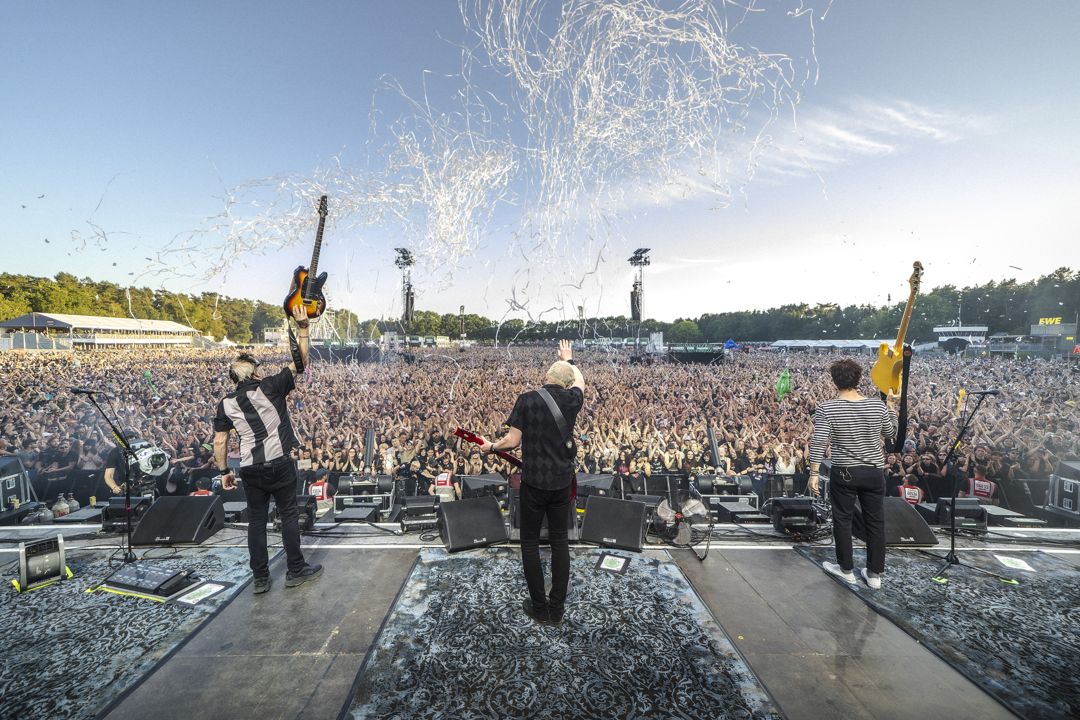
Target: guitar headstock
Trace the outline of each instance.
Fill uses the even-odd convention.
[[[916,261],[913,264],[913,271],[909,279],[910,286],[913,293],[917,293],[920,287],[923,270],[922,262]]]
[[[328,213],[328,201],[326,195],[321,195],[319,203],[318,213],[321,218],[325,218]]]

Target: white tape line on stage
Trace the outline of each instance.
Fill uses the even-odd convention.
[[[443,548],[441,544],[403,543],[398,544],[372,543],[370,544],[304,544],[302,547],[321,550],[408,549]],[[1040,551],[1052,554],[1069,555],[1080,554],[1080,549],[1074,549],[1043,546],[1019,546],[1003,545],[997,547],[975,548],[957,548],[957,552],[1029,552]],[[787,544],[726,544],[713,542],[712,548],[719,551],[728,550],[762,550],[766,551],[785,550],[794,550],[794,546]],[[67,551],[86,550],[115,551],[123,547],[118,545],[94,545],[92,546],[67,546]],[[236,544],[213,544],[214,548],[231,548],[246,549],[246,543]],[[928,548],[891,548],[911,551],[915,550],[940,551],[944,548],[935,546]],[[671,549],[668,545],[646,545],[645,550]],[[0,553],[17,554],[18,548],[0,548]],[[596,548],[592,545],[571,545],[572,548],[581,549]],[[201,546],[178,546],[171,549],[182,550],[186,547],[203,547]],[[146,550],[161,549],[168,546],[142,548]],[[819,547],[833,547],[830,545],[823,545]],[[272,544],[268,547],[281,547]],[[509,547],[514,545],[503,545]]]

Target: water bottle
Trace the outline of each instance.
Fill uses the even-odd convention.
[[[69,513],[73,513],[80,509],[80,504],[74,497],[73,493],[69,493],[67,499],[67,503],[69,507]]]
[[[41,510],[38,516],[37,522],[41,524],[47,524],[52,523],[54,519],[54,515],[47,505],[44,505]]]
[[[70,509],[66,501],[65,501],[63,493],[60,493],[57,500],[52,507],[52,511],[55,518],[58,518],[69,514]]]

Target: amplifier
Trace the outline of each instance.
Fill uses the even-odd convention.
[[[817,519],[812,499],[808,497],[790,498],[777,497],[772,499],[772,521],[774,529],[778,532],[806,533],[814,531],[817,526]]]
[[[1075,513],[1080,520],[1080,479],[1074,479],[1055,474],[1050,477],[1049,491],[1046,506],[1070,513]]]
[[[334,496],[334,508],[335,512],[354,506],[361,506],[374,504],[378,506],[380,510],[386,510],[390,508],[390,494],[354,495],[344,495],[340,493]]]
[[[771,524],[771,518],[759,511],[748,503],[743,501],[732,502],[721,498],[724,496],[711,496],[709,500],[709,506],[717,522],[724,523],[751,524]]]
[[[1025,516],[1020,513],[997,506],[988,505],[983,507],[986,512],[988,524],[992,526],[996,526],[1020,528],[1028,528],[1047,527],[1048,523],[1044,520]]]
[[[379,521],[379,506],[375,504],[369,503],[367,504],[355,504],[334,513],[333,518],[334,522],[339,523],[346,522],[373,523]]]
[[[127,529],[126,497],[120,496],[110,497],[108,506],[104,508],[101,515],[103,532],[124,533]],[[131,528],[135,529],[145,513],[149,510],[153,501],[151,496],[132,496],[131,501]]]

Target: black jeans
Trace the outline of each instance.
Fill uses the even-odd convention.
[[[833,531],[837,561],[844,571],[853,571],[852,526],[855,502],[857,498],[862,509],[859,536],[864,538],[867,546],[867,570],[880,575],[884,571],[885,557],[884,516],[883,504],[884,496],[884,475],[881,469],[870,466],[842,467],[835,466],[830,471],[829,493],[832,505]]]
[[[534,609],[538,611],[548,609],[553,616],[561,616],[564,610],[568,584],[570,562],[568,536],[568,522],[571,499],[571,485],[555,490],[541,490],[522,482],[520,488],[521,525],[520,534],[523,568]],[[552,587],[549,596],[545,594],[545,584],[539,549],[539,538],[545,514],[547,518],[549,539],[551,549]]]
[[[286,552],[288,570],[293,573],[301,572],[306,563],[300,548],[300,533],[298,520],[297,491],[297,478],[294,464],[291,459],[284,458],[270,463],[244,467],[240,471],[248,506],[248,546],[250,558],[250,566],[256,578],[269,577],[269,572],[266,528],[270,497],[274,498],[281,523],[283,544]]]

